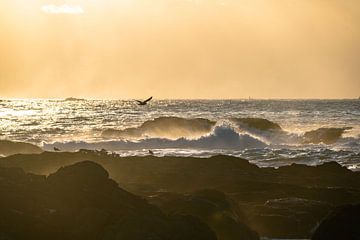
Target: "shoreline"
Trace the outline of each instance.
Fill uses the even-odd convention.
[[[240,210],[246,224],[261,235],[277,239],[308,238],[314,228],[331,210],[340,205],[360,202],[360,173],[351,171],[334,162],[325,163],[318,166],[309,166],[298,164],[276,168],[260,168],[244,159],[220,155],[208,158],[180,157],[157,157],[153,156],[139,157],[120,157],[99,151],[83,150],[75,153],[63,152],[46,152],[39,154],[21,154],[0,158],[0,168],[22,168],[26,172],[33,174],[47,175],[67,166],[85,161],[91,161],[101,165],[109,172],[109,176],[117,182],[125,190],[144,198],[152,204],[167,212],[179,207],[176,202],[188,199],[196,199],[197,192],[207,188],[224,193],[235,205]]]

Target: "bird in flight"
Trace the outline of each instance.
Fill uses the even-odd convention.
[[[60,149],[56,147],[52,148],[55,150],[53,151],[60,151]]]
[[[145,105],[153,98],[151,97],[143,101],[137,100],[135,101],[139,104],[137,105]]]

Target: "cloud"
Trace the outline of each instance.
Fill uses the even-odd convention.
[[[41,8],[42,11],[49,14],[80,14],[84,13],[83,7],[72,5],[63,4],[65,5],[43,5]]]

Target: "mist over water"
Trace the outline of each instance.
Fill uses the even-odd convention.
[[[75,151],[83,148],[113,151],[123,155],[147,155],[149,149],[153,149],[156,155],[195,156],[205,157],[217,154],[225,154],[243,157],[263,166],[278,166],[296,162],[314,165],[326,161],[335,160],[353,169],[360,167],[360,101],[356,100],[156,100],[145,106],[137,106],[134,101],[98,100],[75,100],[70,101],[60,100],[0,100],[0,138],[8,140],[29,142],[51,151],[55,146],[65,151]],[[264,122],[258,122],[259,118],[269,120]]]

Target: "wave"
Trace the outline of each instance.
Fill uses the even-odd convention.
[[[345,127],[343,128],[318,128],[318,129],[306,132],[303,136],[303,142],[306,143],[312,143],[317,144],[319,143],[332,144],[339,140],[346,131],[352,129],[352,127]]]
[[[280,144],[284,143],[291,144],[297,144],[300,142],[299,135],[284,131],[279,124],[266,119],[260,118],[231,118],[230,121],[235,125],[238,132],[248,134],[255,137],[260,139],[265,142],[269,144]]]
[[[109,151],[131,150],[144,149],[222,149],[229,149],[238,150],[254,148],[263,148],[267,146],[267,144],[247,134],[240,134],[232,127],[226,124],[224,125],[216,126],[211,133],[195,139],[180,138],[175,140],[164,138],[148,138],[136,141],[120,140],[105,141],[92,143],[80,141],[62,142],[58,142],[51,144],[44,144],[44,150],[51,150],[55,147],[60,149],[63,151],[75,151],[81,149],[97,150],[101,149],[105,149]]]
[[[303,134],[297,134],[289,132],[283,130],[279,124],[266,119],[258,118],[234,118],[230,120],[238,126],[238,131],[250,134],[259,138],[269,143],[274,144],[296,144],[294,145],[303,144],[332,144],[338,142],[342,137],[344,133],[353,127],[333,128],[335,127],[326,128],[322,127],[314,130],[308,131]]]
[[[197,118],[189,119],[177,117],[160,117],[153,120],[146,121],[138,127],[128,128],[120,130],[112,129],[107,129],[102,132],[102,136],[106,138],[113,138],[131,140],[140,140],[146,138],[164,138],[174,140],[183,138],[192,139],[197,139],[211,134],[215,127],[222,122],[227,122],[227,124],[232,125],[235,132],[251,136],[268,144],[283,145],[320,144],[332,144],[338,141],[346,131],[351,129],[351,127],[337,128],[321,128],[303,133],[304,134],[293,133],[283,130],[278,123],[262,118],[231,118],[217,122],[202,118]]]
[[[279,124],[266,119],[260,118],[231,118],[230,120],[234,123],[241,129],[250,129],[262,131],[282,131],[282,129]]]
[[[195,138],[209,133],[215,125],[217,123],[208,119],[200,118],[188,119],[184,118],[174,117],[160,117],[153,120],[146,121],[141,125],[137,127],[123,129],[121,130],[112,129],[108,129],[102,132],[103,137],[111,138],[115,138],[136,139],[148,137],[156,137],[174,139],[183,138]]]

